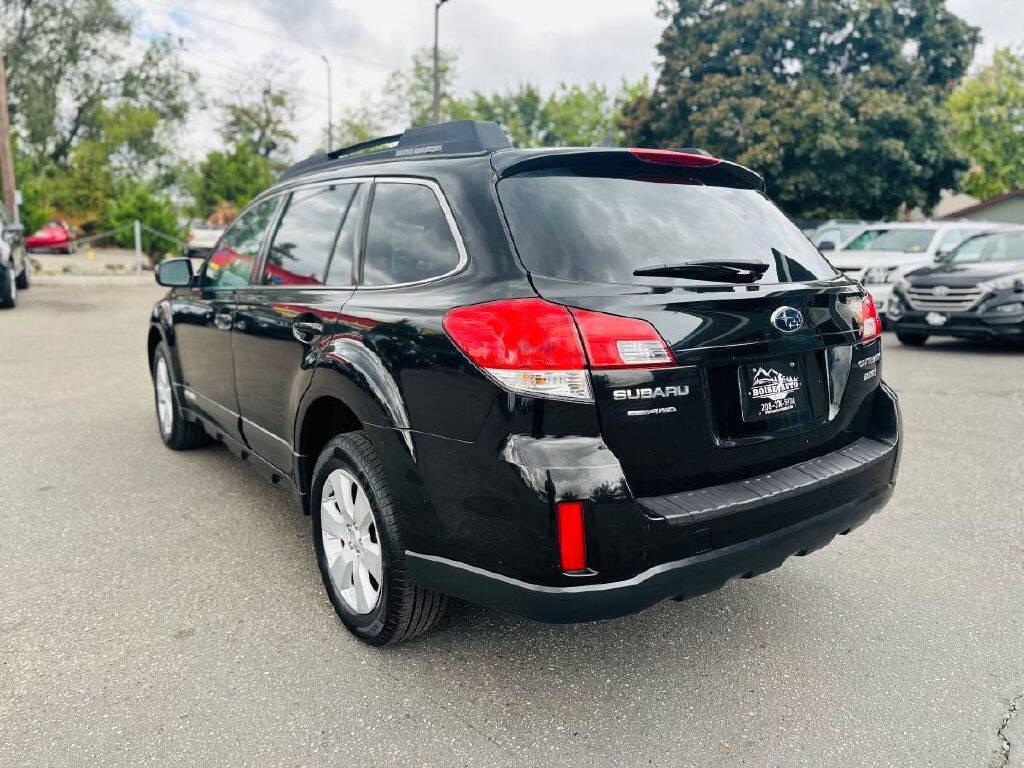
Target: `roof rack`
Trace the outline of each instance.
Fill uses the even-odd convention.
[[[409,128],[402,133],[382,137],[312,156],[294,165],[283,173],[279,179],[286,179],[321,167],[423,156],[434,156],[438,157],[492,152],[503,149],[508,149],[512,146],[503,130],[496,122],[463,120],[441,124]],[[396,142],[396,147],[365,154],[358,152]]]
[[[354,144],[328,152],[325,156],[329,159],[335,159],[371,148],[398,141],[405,134],[395,134],[365,141]]]

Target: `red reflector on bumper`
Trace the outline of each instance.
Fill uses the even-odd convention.
[[[579,501],[560,502],[556,505],[557,515],[559,547],[561,567],[563,571],[579,571],[586,569],[586,549],[584,532],[583,509],[583,503]]]

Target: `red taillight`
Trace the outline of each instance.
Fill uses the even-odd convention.
[[[593,400],[585,368],[585,358],[576,329],[569,312],[565,307],[534,298],[506,300],[455,308],[448,312],[442,323],[447,334],[472,361],[509,390],[528,395],[589,402]]]
[[[671,353],[655,329],[646,321],[561,306],[538,298],[506,300],[455,308],[446,313],[443,323],[444,330],[468,358],[504,387],[514,392],[532,396],[588,402],[593,400],[587,369],[587,360],[592,368],[655,367],[674,363]]]
[[[570,309],[579,327],[589,363],[593,368],[654,367],[674,364],[674,359],[666,344],[651,324],[641,319],[617,316],[575,308]]]
[[[863,343],[877,338],[881,333],[881,321],[875,304],[871,295],[866,293],[861,300],[860,325]]]
[[[583,512],[583,503],[579,501],[564,501],[556,504],[560,562],[562,570],[567,572],[584,570],[586,566],[586,553]]]
[[[719,164],[721,160],[703,155],[659,149],[630,149],[631,153],[638,159],[650,163],[688,167],[707,167]]]

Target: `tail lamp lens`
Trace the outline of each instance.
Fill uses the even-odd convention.
[[[572,307],[571,311],[578,325],[591,368],[618,368],[638,366],[653,367],[674,364],[674,359],[662,338],[650,323],[640,319],[622,317],[580,309]]]
[[[867,292],[863,297],[861,301],[860,323],[861,329],[862,341],[866,342],[874,339],[881,335],[881,321],[873,297]]]
[[[455,308],[446,313],[443,324],[447,334],[472,362],[505,388],[519,394],[591,403],[593,399],[587,368],[605,368],[652,367],[674,364],[672,355],[656,330],[646,321],[561,306],[538,298],[506,300]]]
[[[583,503],[579,501],[563,501],[556,504],[560,564],[563,571],[580,571],[586,569],[586,554],[583,509]]]

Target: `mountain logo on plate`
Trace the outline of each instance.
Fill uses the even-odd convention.
[[[793,307],[784,306],[775,310],[771,316],[771,323],[779,330],[785,333],[790,333],[799,329],[804,325],[804,321],[801,312]]]
[[[802,387],[799,378],[795,376],[787,376],[773,368],[758,367],[753,373],[749,395],[752,400],[762,400],[759,406],[759,411],[762,416],[793,410],[797,404],[794,395]]]

